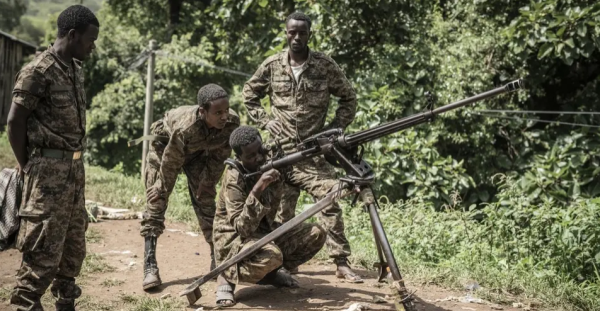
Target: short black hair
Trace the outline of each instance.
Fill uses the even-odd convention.
[[[259,131],[255,128],[251,126],[242,125],[235,129],[230,135],[229,143],[234,151],[238,156],[242,154],[241,148],[250,144],[254,142],[257,138],[261,138]]]
[[[100,27],[99,21],[91,10],[84,6],[80,5],[72,5],[60,13],[57,20],[58,31],[57,38],[62,38],[66,36],[71,29],[75,29],[77,31],[81,33],[85,31],[90,24],[95,26]]]
[[[203,108],[208,111],[210,107],[211,101],[213,101],[222,98],[227,98],[228,94],[222,87],[216,84],[208,84],[200,88],[197,95],[197,101],[199,105]]]
[[[308,25],[309,31],[311,28],[311,19],[305,14],[301,12],[295,12],[291,14],[285,19],[285,22],[286,26],[290,19],[306,21]]]

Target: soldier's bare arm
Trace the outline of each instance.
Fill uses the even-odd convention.
[[[28,160],[27,149],[27,120],[32,111],[22,106],[12,102],[8,117],[8,125],[7,130],[8,138],[15,156],[19,165],[19,171],[22,172],[22,170],[25,166]]]
[[[355,91],[350,82],[345,76],[342,70],[336,63],[332,63],[330,69],[329,91],[333,95],[340,98],[338,102],[338,107],[336,111],[335,116],[328,128],[332,128],[339,127],[344,129],[354,120],[357,104]]]

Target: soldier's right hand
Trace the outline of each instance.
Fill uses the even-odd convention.
[[[255,186],[255,189],[261,191],[261,192],[270,184],[275,181],[279,179],[280,175],[279,171],[275,169],[272,169],[262,174],[259,180]]]
[[[277,136],[283,131],[283,127],[281,123],[279,121],[275,120],[272,120],[268,122],[265,127],[272,135]]]

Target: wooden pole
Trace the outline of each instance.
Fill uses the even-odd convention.
[[[150,40],[149,44],[150,54],[148,60],[147,80],[146,91],[145,111],[144,124],[144,130],[143,135],[150,135],[150,127],[153,121],[153,102],[154,80],[155,56],[154,50],[156,49],[156,40]],[[143,143],[142,166],[142,171],[141,173],[142,179],[144,182],[144,177],[146,158],[149,148],[149,141],[144,139]]]

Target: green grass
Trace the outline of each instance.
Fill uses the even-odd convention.
[[[448,210],[441,213],[412,202],[382,206],[380,216],[401,272],[409,280],[416,283],[432,283],[464,292],[464,286],[473,280],[478,282],[481,287],[474,295],[493,302],[508,304],[519,302],[562,310],[600,310],[600,278],[597,274],[586,281],[580,281],[568,276],[567,271],[561,270],[562,266],[539,256],[533,255],[510,253],[503,249],[503,243],[509,245],[512,241],[507,238],[498,245],[488,242],[491,236],[496,237],[501,236],[499,232],[488,230],[480,223],[471,218],[472,214],[458,210]],[[350,259],[356,265],[370,268],[378,259],[373,237],[370,228],[368,215],[358,207],[351,209],[346,207],[344,218],[347,236],[351,244],[353,253]],[[554,245],[564,243],[558,238],[544,243],[542,249],[549,249]],[[556,262],[568,262],[574,259],[566,257],[555,257]],[[568,214],[572,219],[589,218],[585,215]],[[538,206],[536,210],[543,215],[552,214]],[[521,239],[521,248],[529,242]],[[515,235],[522,229],[515,228]],[[327,255],[321,252],[320,256]]]
[[[7,287],[9,286],[0,288],[0,302],[5,303],[9,301],[12,290],[12,287]]]
[[[100,284],[103,286],[108,288],[118,286],[123,284],[125,282],[122,280],[117,279],[113,278],[109,278],[111,279],[106,279]]]
[[[0,170],[7,168],[13,168],[17,166],[17,162],[12,151],[10,144],[7,137],[6,131],[0,133]]]
[[[143,211],[145,207],[145,192],[143,183],[139,177],[127,176],[115,172],[111,172],[99,167],[91,166],[86,166],[86,199],[96,201],[102,203],[102,205],[117,208],[124,208],[136,211]],[[187,189],[187,182],[184,175],[180,175],[174,190],[172,194],[169,198],[169,203],[166,216],[169,220],[183,222],[189,224],[192,230],[198,230],[197,220],[193,210]]]
[[[126,310],[135,311],[167,311],[182,310],[185,306],[183,302],[179,299],[171,297],[167,297],[163,299],[158,298],[154,298],[146,296],[140,296],[128,294],[123,294],[120,299],[126,304],[131,306]]]
[[[85,234],[86,242],[89,243],[98,243],[102,241],[103,239],[101,234],[97,229],[93,228],[88,228]]]
[[[85,257],[83,264],[81,272],[81,277],[86,277],[92,274],[112,272],[115,271],[115,268],[108,264],[102,256],[97,254],[89,253]]]

